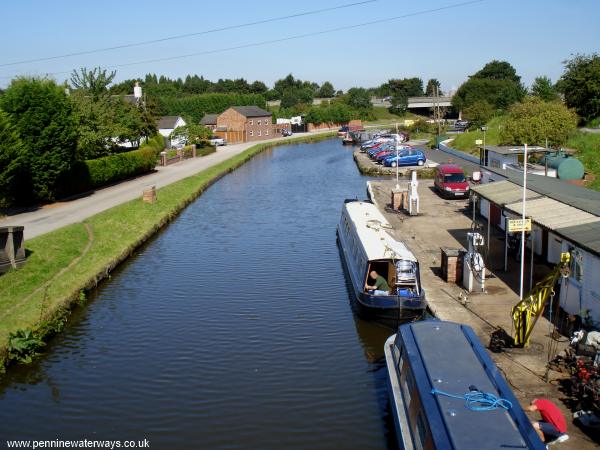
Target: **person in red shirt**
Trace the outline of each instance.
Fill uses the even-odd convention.
[[[539,398],[541,399],[534,399],[527,409],[532,412],[539,411],[542,420],[532,423],[533,426],[540,438],[545,443],[553,441],[563,442],[568,439],[566,421],[561,411],[555,404],[548,400]]]

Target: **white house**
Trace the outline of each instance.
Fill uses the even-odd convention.
[[[157,124],[158,132],[163,136],[168,139],[171,133],[178,127],[187,125],[185,121],[181,116],[163,116],[158,119]],[[176,139],[172,140],[169,140],[171,146],[175,146],[176,147],[180,146],[185,145],[185,142]]]

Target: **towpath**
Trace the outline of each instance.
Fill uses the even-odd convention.
[[[85,196],[40,207],[34,210],[7,216],[0,220],[0,226],[24,226],[25,239],[29,239],[49,232],[67,225],[80,222],[98,213],[136,198],[140,198],[144,189],[153,185],[160,188],[198,173],[235,156],[255,145],[261,143],[284,141],[290,138],[277,138],[266,140],[230,145],[217,148],[216,152],[206,156],[187,160],[164,167],[157,167],[155,172],[94,191]],[[294,137],[313,135],[331,131],[330,129],[311,133],[295,133]]]

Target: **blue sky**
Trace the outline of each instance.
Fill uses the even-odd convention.
[[[242,77],[250,81],[261,80],[271,86],[274,81],[290,73],[299,78],[318,82],[331,81],[337,89],[347,89],[353,86],[374,87],[389,79],[417,76],[423,79],[436,78],[441,81],[443,91],[457,87],[487,62],[496,59],[509,61],[528,86],[537,75],[548,75],[554,82],[563,72],[562,61],[577,53],[600,52],[600,3],[596,0],[485,0],[472,4],[383,23],[277,43],[211,54],[116,68],[118,80],[140,77],[149,72],[174,77],[197,74],[209,79]],[[3,23],[0,29],[0,64],[113,46],[206,30],[352,3],[360,0],[306,0],[302,2],[262,1],[211,1],[105,0],[101,2],[20,0],[8,2],[2,6]],[[112,66],[248,44],[378,20],[458,4],[461,0],[400,1],[396,0],[378,0],[358,6],[244,28],[208,34],[143,46],[39,62],[0,67],[0,86],[7,86],[12,76],[50,74],[59,81],[67,80],[69,71],[79,67]]]

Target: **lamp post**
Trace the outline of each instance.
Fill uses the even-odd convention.
[[[399,154],[398,143],[395,139],[394,141],[396,150],[396,185],[395,187],[396,191],[400,191],[399,178],[399,167],[398,169],[399,163]],[[398,136],[398,125],[396,122],[396,133]]]
[[[480,128],[483,133],[483,150],[485,153],[485,146],[486,132],[488,128],[487,126],[481,126]]]

